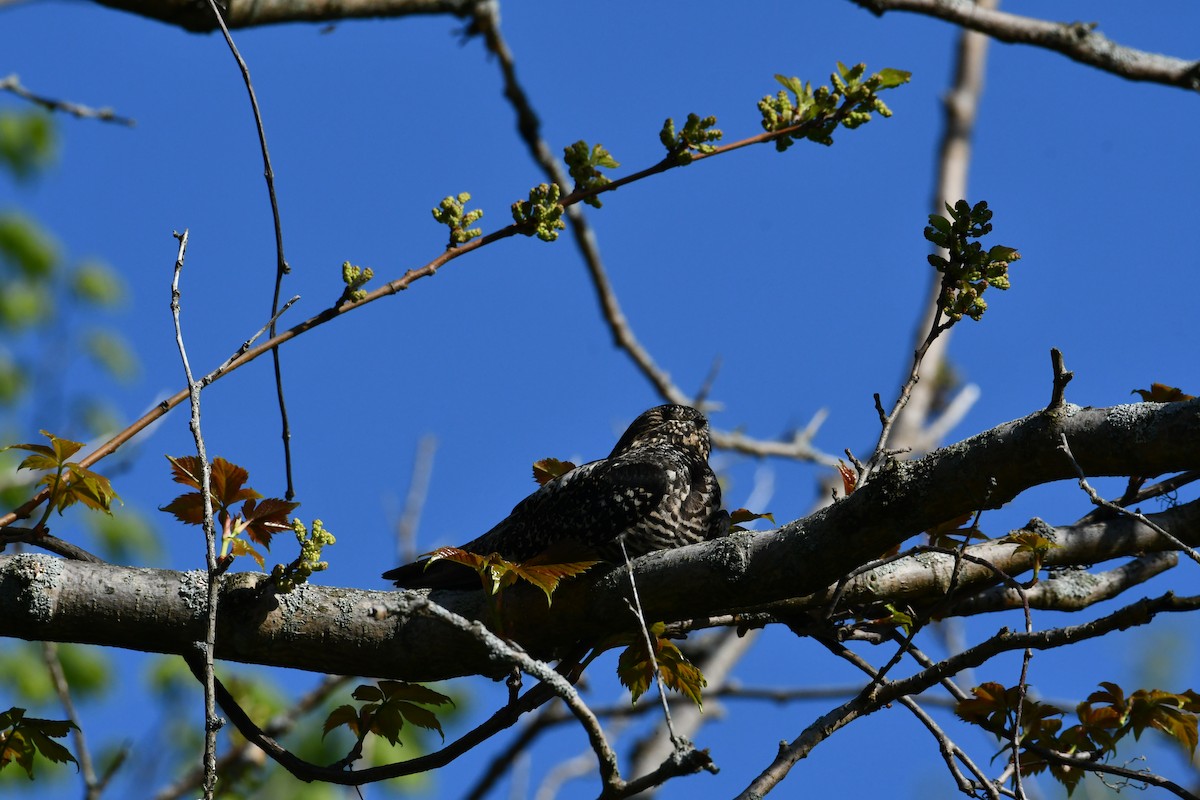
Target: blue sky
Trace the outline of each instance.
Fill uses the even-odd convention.
[[[713,425],[769,438],[830,410],[816,443],[827,452],[864,454],[878,434],[871,393],[895,397],[928,278],[923,237],[955,28],[913,15],[874,17],[849,3],[670,6],[528,2],[504,4],[502,26],[554,150],[582,138],[603,143],[629,172],[658,161],[663,118],[715,113],[728,141],[758,133],[757,99],[776,90],[774,72],[825,82],[836,61],[911,70],[912,83],[886,96],[896,116],[837,134],[834,147],[755,148],[672,172],[607,195],[603,210],[588,212],[627,318],[646,347],[685,390],[695,391],[719,356]],[[605,455],[628,420],[660,399],[611,341],[575,246],[565,237],[556,244],[510,239],[453,262],[436,276],[300,338],[283,350],[301,516],[322,518],[339,538],[320,583],[382,589],[378,573],[394,561],[393,531],[419,437],[433,433],[439,446],[420,530],[421,548],[473,539],[533,488],[528,464],[547,455],[585,461]],[[992,46],[970,177],[970,200],[986,199],[995,212],[993,242],[1016,246],[1025,256],[981,323],[957,327],[951,349],[956,368],[983,393],[953,440],[1034,411],[1050,398],[1049,347],[1060,347],[1076,376],[1067,398],[1082,405],[1115,405],[1153,381],[1197,389],[1194,300],[1200,288],[1194,241],[1200,107],[1184,90],[1128,82],[1030,47]],[[191,229],[181,302],[192,368],[211,370],[268,318],[275,246],[253,125],[240,77],[223,41],[86,4],[42,3],[4,9],[0,18],[0,73],[18,72],[27,88],[136,117],[135,129],[61,118],[59,163],[35,185],[0,184],[0,206],[23,207],[54,231],[66,253],[108,260],[130,289],[127,309],[109,320],[134,346],[143,368],[136,383],[110,386],[86,367],[67,377],[72,390],[103,390],[129,420],[183,384],[168,308],[175,230]],[[477,40],[459,42],[460,21],[438,17],[235,31],[266,118],[291,273],[283,291],[303,298],[284,319],[290,325],[325,308],[339,296],[342,261],[369,266],[385,281],[437,256],[446,238],[428,212],[444,195],[470,191],[486,232],[508,224],[510,204],[543,178],[518,138],[496,65]],[[951,787],[930,740],[894,711],[859,723],[817,749],[781,792],[834,785],[863,797]],[[246,466],[260,491],[283,494],[281,450],[270,361],[262,358],[204,393],[204,424],[209,450]],[[724,771],[676,782],[663,796],[733,794],[770,761],[777,740],[794,738],[825,707],[740,704],[700,736]],[[193,569],[202,563],[202,541],[152,509],[176,495],[162,455],[192,452],[185,410],[179,409],[136,448],[137,460],[116,482],[127,503],[152,513],[169,548],[158,566]],[[1055,3],[1057,18],[1098,20],[1104,33],[1128,45],[1191,58],[1200,12],[1188,2],[1156,3],[1154,14],[1124,3]],[[737,673],[744,683],[820,684],[850,677],[813,643],[772,632]],[[1096,650],[1081,689],[1062,679],[1059,656],[1035,657],[1033,679],[1050,696],[1076,697],[1100,680],[1125,679],[1138,668],[1130,635]],[[998,535],[1036,515],[1061,524],[1087,512],[1083,496],[1052,486],[984,517],[984,528]],[[820,476],[811,466],[768,461],[776,490],[767,507],[783,522],[805,514]],[[750,493],[758,462],[726,454],[715,456],[734,508]],[[880,766],[846,784],[841,769],[886,736]],[[534,753],[533,786],[559,754],[584,748],[583,736]],[[452,797],[485,755],[436,777],[438,791]],[[1177,663],[1183,685],[1196,680],[1194,647]],[[136,675],[144,658],[121,653],[116,660]],[[29,412],[24,442],[48,423]],[[1007,11],[1042,14],[1041,4],[1012,2]],[[619,695],[599,676],[598,701]],[[964,733],[986,762],[990,745]]]

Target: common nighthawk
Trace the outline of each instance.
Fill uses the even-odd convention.
[[[510,515],[483,535],[461,547],[480,556],[495,553],[510,561],[521,562],[538,557],[543,564],[596,559],[621,563],[620,538],[631,558],[656,550],[673,548],[724,535],[729,527],[728,514],[721,509],[721,494],[717,479],[707,463],[710,450],[709,430],[705,416],[691,407],[669,404],[649,409],[634,420],[607,458],[583,464],[549,481],[514,507]],[[421,560],[383,573],[383,577],[405,588],[480,589],[479,578],[468,568],[455,562]]]

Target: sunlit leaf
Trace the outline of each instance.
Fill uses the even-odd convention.
[[[1139,394],[1144,402],[1166,403],[1171,402],[1180,402],[1195,399],[1192,395],[1186,394],[1179,388],[1160,383],[1154,382],[1149,390],[1135,389],[1132,393]]]
[[[250,499],[258,499],[263,496],[249,487],[242,488],[248,479],[247,470],[220,457],[213,459],[211,467],[211,492],[219,504],[227,509],[232,507],[235,503]]]
[[[843,483],[843,490],[845,495],[848,496],[853,493],[857,485],[858,475],[856,471],[839,459],[837,466],[838,471]]]
[[[286,517],[301,504],[276,498],[266,498],[260,502],[253,499],[247,500],[241,508],[241,515],[246,523],[246,531],[251,539],[269,549],[272,536],[281,531],[291,530],[291,524]]]
[[[654,656],[664,683],[668,688],[683,694],[702,708],[702,691],[706,685],[706,680],[698,668],[687,659],[675,644],[661,635],[664,627],[661,622],[649,627],[654,651]],[[619,681],[631,691],[631,702],[635,703],[649,688],[654,679],[653,664],[647,652],[644,639],[637,635],[619,657],[617,671]]]
[[[775,525],[775,521],[772,513],[756,513],[744,508],[739,508],[729,513],[729,519],[731,526],[731,530],[738,531],[743,531],[748,530],[740,524],[760,519],[766,519]]]
[[[237,538],[232,541],[230,548],[230,552],[235,556],[250,555],[258,565],[260,569],[265,569],[265,560],[263,555],[256,550],[247,542],[243,539]]]
[[[576,465],[568,461],[563,461],[553,458],[545,458],[533,463],[533,478],[539,485],[543,485],[552,480],[574,469]]]
[[[507,565],[508,572],[516,578],[524,580],[538,587],[545,593],[549,605],[551,601],[553,593],[557,588],[562,579],[579,575],[600,562],[593,560],[553,564],[540,564],[532,563]]]

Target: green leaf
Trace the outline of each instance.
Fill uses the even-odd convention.
[[[706,685],[706,680],[698,668],[687,659],[675,644],[661,635],[664,628],[662,622],[650,626],[650,634],[655,652],[654,656],[664,683],[668,688],[683,694],[696,703],[697,707],[702,709],[702,691]],[[649,688],[654,678],[652,662],[648,655],[643,637],[637,636],[618,658],[617,674],[620,681],[630,690],[632,704],[636,702]]]
[[[69,280],[71,294],[81,302],[103,307],[112,307],[118,305],[124,298],[126,291],[120,276],[107,264],[96,260],[84,260],[72,270]]]
[[[18,212],[0,213],[0,263],[6,262],[14,268],[21,277],[34,281],[44,280],[52,274],[59,259],[57,245],[36,221]]]
[[[353,706],[346,704],[337,707],[330,712],[325,721],[322,727],[322,740],[331,731],[340,726],[345,725],[353,732],[357,735],[356,726],[358,719],[358,715],[357,711]]]
[[[380,680],[379,685],[388,699],[399,699],[427,705],[454,705],[452,698],[420,684],[391,680]]]
[[[774,75],[775,80],[798,97],[805,94],[804,82],[796,77],[788,77],[778,73]]]
[[[51,736],[65,737],[71,728],[75,726],[68,722],[63,724],[69,727],[59,732],[51,732],[46,729],[33,728],[26,731],[27,734],[39,753],[44,757],[55,763],[75,763],[78,769],[78,763],[75,758],[66,747],[53,740]],[[34,722],[34,720],[27,720],[27,722]]]
[[[522,579],[542,589],[546,596],[548,605],[551,603],[553,594],[562,579],[579,575],[586,571],[599,562],[592,560],[574,562],[547,564],[540,564],[532,562],[517,564],[511,564],[507,566],[509,573],[515,577]]]
[[[84,348],[88,355],[99,365],[115,378],[125,381],[136,376],[138,369],[137,360],[124,338],[112,331],[97,328],[93,328],[84,335]]]
[[[909,82],[911,80],[912,72],[908,71],[891,68],[884,68],[877,73],[879,79],[879,89],[886,89],[894,88]]]
[[[39,170],[53,162],[56,148],[55,126],[49,114],[35,110],[17,112],[6,110],[0,113],[0,161],[17,180],[29,179]]]
[[[230,551],[235,557],[249,555],[258,565],[260,569],[265,569],[265,559],[263,555],[256,550],[247,542],[243,539],[239,538],[235,538],[230,547]]]
[[[0,769],[13,762],[24,768],[29,778],[33,778],[35,753],[55,763],[77,762],[73,756],[64,746],[52,739],[66,737],[72,729],[78,729],[70,720],[53,720],[25,717],[25,709],[14,707],[0,716]]]
[[[385,699],[385,694],[379,686],[368,684],[360,684],[352,693],[352,698],[362,701],[378,702]]]
[[[444,732],[435,713],[428,709],[409,703],[398,703],[396,707],[405,720],[412,724],[425,729],[437,731],[444,742],[445,737]]]

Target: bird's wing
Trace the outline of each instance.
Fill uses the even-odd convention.
[[[509,516],[483,535],[464,545],[462,549],[482,555],[495,552],[512,561],[527,561],[537,556],[544,564],[594,558],[594,547],[607,543],[644,517],[659,504],[670,488],[670,478],[662,464],[625,458],[601,460],[582,465],[547,483],[516,505]],[[385,572],[383,577],[407,588],[479,589],[478,577],[460,565],[441,561],[427,565],[425,559]]]
[[[607,543],[649,514],[671,489],[667,470],[660,463],[625,458],[602,460],[583,465],[546,484],[516,505],[508,518],[474,542],[467,548],[481,552],[498,552],[513,560],[526,560],[552,549],[568,552],[563,546],[576,545],[585,550]]]

